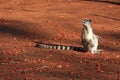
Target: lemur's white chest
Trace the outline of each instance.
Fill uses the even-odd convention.
[[[88,30],[88,33],[87,38],[92,40],[93,38],[93,34],[92,30]]]

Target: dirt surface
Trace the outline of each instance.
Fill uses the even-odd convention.
[[[0,0],[0,80],[120,80],[120,11],[119,0],[104,0],[100,2],[87,0],[31,0]],[[96,54],[94,55],[86,53],[74,51],[53,50],[51,49],[42,49],[34,47],[34,42],[37,41],[45,43],[53,44],[57,44],[69,46],[69,45],[74,46],[78,46],[82,47],[81,42],[81,38],[80,38],[82,27],[81,20],[86,18],[92,19],[92,26],[94,33],[102,37],[104,40],[99,42],[99,48],[104,50],[104,52],[100,54]]]

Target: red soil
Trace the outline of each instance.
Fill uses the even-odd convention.
[[[68,0],[41,0],[26,1],[22,0],[0,0],[0,80],[120,80],[120,15],[120,11],[119,0],[113,0],[114,2],[105,1],[101,2],[92,1]],[[105,51],[101,54],[94,54],[96,55],[89,54],[85,54],[81,52],[71,51],[56,50],[46,49],[42,49],[34,47],[34,41],[41,41],[45,43],[56,44],[68,45],[77,46],[82,46],[80,37],[82,28],[81,20],[85,18],[92,19],[92,25],[94,33],[97,34],[103,38],[103,41],[99,43],[99,47]]]

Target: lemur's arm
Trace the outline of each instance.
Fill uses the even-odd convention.
[[[101,41],[104,41],[104,39],[98,35],[93,34]]]

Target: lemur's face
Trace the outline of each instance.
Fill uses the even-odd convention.
[[[93,20],[90,19],[84,19],[83,21],[82,19],[82,24],[86,26],[89,26],[91,21]]]

